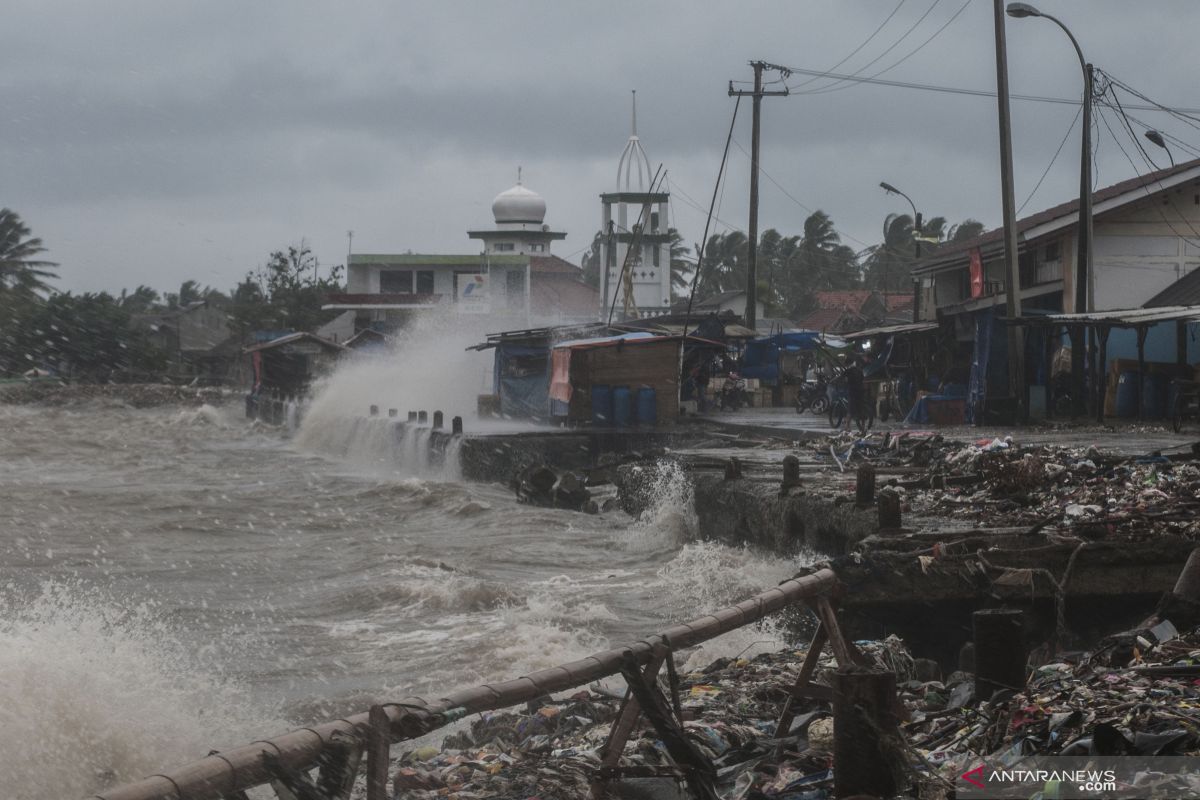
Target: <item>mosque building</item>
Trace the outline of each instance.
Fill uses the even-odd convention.
[[[551,253],[552,243],[567,236],[545,224],[546,201],[523,184],[519,169],[517,184],[496,196],[492,204],[494,228],[468,231],[468,237],[483,241],[482,252],[457,255],[352,253],[348,259],[346,293],[328,295],[324,309],[353,312],[353,332],[369,328],[384,332],[402,328],[418,314],[489,314],[499,318],[497,324],[529,325],[595,321],[599,303],[597,290],[585,284],[581,269]]]

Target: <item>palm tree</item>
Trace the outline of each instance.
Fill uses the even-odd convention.
[[[866,263],[866,278],[869,286],[885,292],[910,289],[909,274],[915,255],[913,235],[913,220],[909,215],[891,213],[885,219],[883,229],[883,242],[872,247]]]
[[[20,219],[17,213],[4,207],[0,212],[0,292],[18,292],[30,295],[50,292],[50,287],[45,281],[57,278],[53,270],[58,264],[33,258],[46,250],[39,238],[27,238],[31,231]]]

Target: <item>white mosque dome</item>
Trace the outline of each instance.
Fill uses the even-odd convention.
[[[496,196],[493,202],[492,207],[495,223],[519,223],[542,224],[546,211],[546,203],[540,195],[526,188],[518,182],[518,184]]]

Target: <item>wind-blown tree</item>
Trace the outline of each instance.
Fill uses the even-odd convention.
[[[960,243],[974,238],[985,233],[985,227],[982,222],[972,219],[968,219],[952,227],[946,237],[946,242],[951,243]]]
[[[868,287],[886,292],[912,292],[910,272],[915,256],[913,220],[909,215],[892,213],[884,219],[882,243],[871,247],[865,263],[865,280]]]
[[[795,244],[788,253],[785,247],[784,268],[778,286],[782,307],[789,315],[798,316],[815,306],[814,294],[819,291],[849,289],[858,285],[860,272],[856,252],[842,243],[830,217],[824,211],[816,211],[805,219],[803,236],[783,241]]]
[[[0,212],[0,292],[28,295],[49,293],[50,287],[45,281],[57,278],[54,270],[59,264],[35,258],[46,250],[40,238],[30,238],[30,229],[21,220],[18,214],[10,209],[4,207]]]
[[[332,267],[326,276],[320,276],[319,261],[302,240],[299,246],[289,246],[287,251],[276,251],[271,254],[266,265],[256,272],[251,271],[235,289],[230,304],[230,314],[241,331],[272,328],[310,331],[331,320],[336,314],[321,309],[326,294],[342,291],[341,266]]]
[[[723,292],[746,288],[748,251],[748,241],[746,235],[738,230],[725,233],[711,235],[703,250],[703,255],[696,295],[697,300]]]

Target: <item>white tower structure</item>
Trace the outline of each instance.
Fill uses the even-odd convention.
[[[566,238],[566,233],[553,231],[543,222],[546,212],[546,204],[543,198],[522,184],[520,167],[518,167],[517,184],[497,195],[492,204],[495,229],[467,231],[470,238],[483,240],[485,253],[507,255],[549,255],[552,241]]]
[[[670,240],[668,233],[669,193],[651,185],[654,175],[648,158],[637,134],[636,119],[636,92],[633,92],[632,132],[618,163],[615,192],[602,193],[601,298],[600,320],[606,321],[612,308],[614,320],[624,316],[626,287],[632,286],[632,305],[639,317],[667,314],[671,299]],[[628,279],[622,274],[625,269],[631,273]]]

